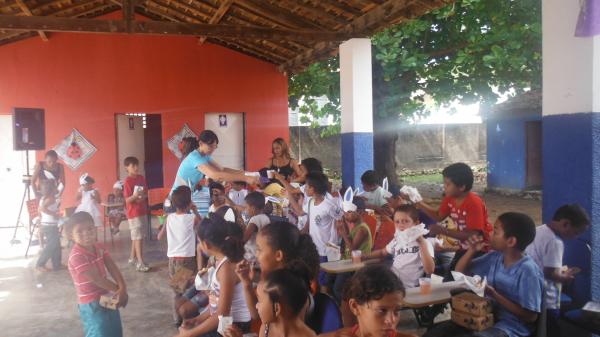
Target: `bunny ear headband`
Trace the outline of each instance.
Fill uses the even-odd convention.
[[[345,193],[343,198],[342,207],[344,212],[353,212],[357,210],[357,206],[352,202],[354,197],[354,193],[351,187],[348,187]]]
[[[80,185],[85,185],[87,183],[88,173],[84,173],[80,176],[79,181]]]
[[[385,198],[389,198],[393,196],[392,193],[389,192],[389,184],[388,177],[383,178],[382,187],[385,192],[384,195]]]
[[[113,184],[113,189],[118,189],[122,190],[123,188],[123,182],[119,180],[120,181],[115,182],[114,186]]]

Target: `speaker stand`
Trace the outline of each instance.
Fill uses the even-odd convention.
[[[16,239],[17,231],[20,226],[22,213],[25,202],[31,200],[30,191],[31,181],[32,177],[29,173],[29,152],[30,151],[26,150],[26,173],[23,177],[23,182],[24,186],[23,197],[22,195],[18,216],[16,221],[14,230],[12,238],[10,241],[10,245],[19,244],[22,242],[20,240]],[[29,246],[31,243],[31,236],[33,235],[31,229],[31,219],[29,219],[30,235],[29,242]]]

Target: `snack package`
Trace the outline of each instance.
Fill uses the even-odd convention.
[[[105,308],[113,310],[117,310],[117,306],[119,299],[119,297],[114,293],[110,292],[108,293],[100,296],[99,305]]]
[[[233,318],[230,316],[225,316],[219,315],[218,318],[219,318],[219,322],[217,331],[219,334],[224,335],[226,330],[233,324]]]
[[[414,187],[409,186],[405,185],[400,190],[401,193],[407,195],[409,199],[412,203],[417,203],[422,201],[423,199],[418,190]]]
[[[481,331],[491,327],[494,325],[494,321],[493,314],[489,314],[482,316],[474,316],[461,312],[453,310],[451,314],[451,318],[453,322],[467,329],[474,331]]]
[[[194,284],[197,291],[204,291],[209,290],[210,282],[215,271],[215,267],[210,267],[203,272],[201,271],[196,275]]]
[[[466,291],[452,297],[452,307],[453,311],[457,311],[474,316],[486,316],[492,313],[493,307],[491,300],[477,295],[467,291]]]
[[[483,297],[485,294],[485,288],[487,284],[487,280],[485,276],[482,280],[479,275],[472,276],[474,277],[467,276],[459,272],[451,271],[451,273],[455,281],[464,281],[465,285],[478,296]]]
[[[403,231],[396,231],[395,236],[395,240],[396,238],[398,244],[403,245],[407,244],[414,241],[420,237],[425,235],[430,232],[425,228],[425,225],[421,223],[421,224],[411,227]]]

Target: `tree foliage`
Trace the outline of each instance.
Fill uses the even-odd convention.
[[[499,95],[512,89],[517,93],[529,88],[535,89],[541,87],[541,0],[458,0],[453,4],[434,11],[426,15],[389,28],[372,36],[373,74],[373,99],[375,120],[396,120],[405,121],[416,116],[426,115],[432,107],[447,106],[454,102],[469,104],[477,102],[487,105],[495,103]],[[327,134],[339,131],[340,109],[339,60],[335,57],[312,65],[303,72],[289,78],[289,103],[292,108],[299,108],[303,121],[312,121],[314,126],[319,117],[332,116],[337,125],[326,130]],[[323,106],[317,105],[317,97],[327,96],[329,102]]]

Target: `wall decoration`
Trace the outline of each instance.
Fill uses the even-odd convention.
[[[183,138],[188,137],[192,137],[197,138],[197,136],[191,129],[187,124],[184,124],[181,130],[170,138],[167,142],[167,146],[172,153],[180,160],[181,160],[183,156],[182,151],[182,147],[183,143],[182,142]]]
[[[89,142],[77,129],[72,129],[71,133],[67,136],[57,145],[53,148],[57,153],[59,157],[71,170],[75,170],[81,166],[85,162],[97,151],[96,147]]]

